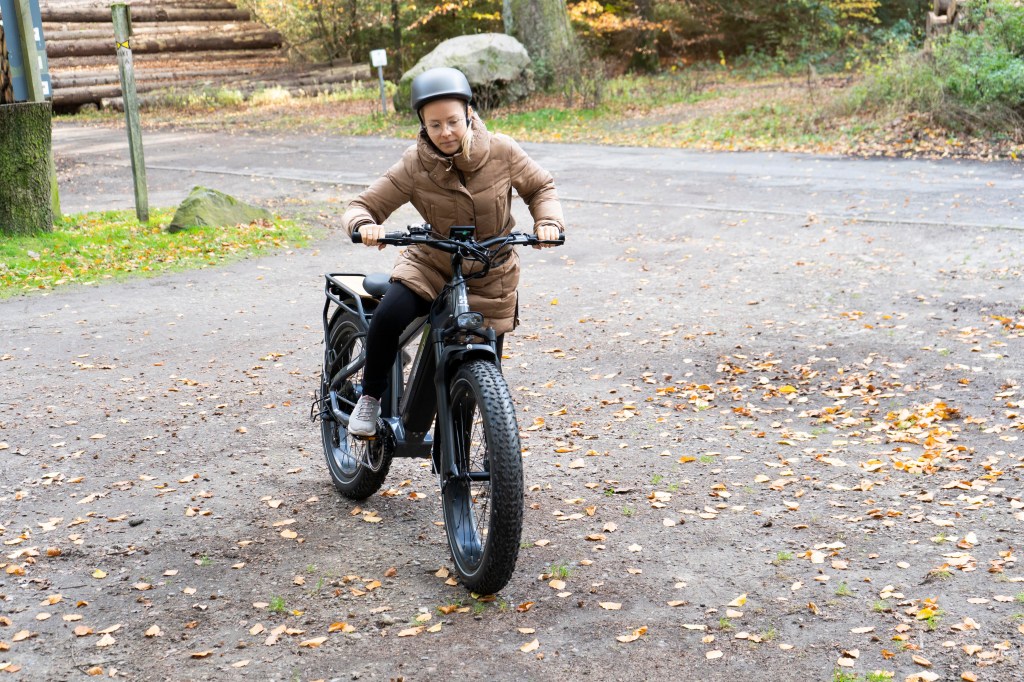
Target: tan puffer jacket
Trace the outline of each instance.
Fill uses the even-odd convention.
[[[563,215],[551,175],[538,165],[508,136],[490,133],[480,119],[474,115],[471,123],[474,136],[469,159],[459,153],[450,158],[439,154],[423,130],[417,142],[408,148],[401,159],[350,204],[341,221],[349,234],[364,224],[381,224],[401,205],[410,202],[436,232],[447,235],[451,226],[475,225],[478,241],[511,232],[515,224],[511,211],[511,196],[513,187],[527,204],[534,221],[534,227],[547,223],[564,230]],[[486,277],[469,280],[470,307],[487,317],[487,324],[500,334],[513,330],[517,323],[517,287],[519,279],[519,259],[514,253],[506,262],[492,269]],[[391,277],[392,281],[401,281],[425,299],[434,300],[451,275],[449,254],[426,247],[415,246],[404,249],[399,256]]]

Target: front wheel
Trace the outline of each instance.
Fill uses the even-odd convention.
[[[519,551],[523,509],[523,472],[518,429],[510,393],[502,375],[492,362],[474,359],[458,369],[449,389],[449,404],[453,441],[450,445],[457,474],[442,481],[442,499],[446,532],[456,569],[466,587],[478,593],[491,594],[501,590],[512,576]]]

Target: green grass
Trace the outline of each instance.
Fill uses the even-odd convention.
[[[792,552],[782,551],[778,551],[776,557],[773,562],[776,566],[784,562],[792,560],[794,558],[794,554]]]
[[[1015,599],[1017,602],[1024,603],[1024,592],[1021,592],[1016,595],[1015,594]]]
[[[277,249],[304,246],[311,238],[307,231],[290,221],[282,220],[226,228],[206,227],[170,234],[164,230],[174,214],[170,209],[151,210],[151,219],[148,225],[139,223],[133,211],[114,211],[69,215],[52,232],[29,236],[6,237],[0,244],[0,298],[32,291],[49,290],[70,284],[93,285],[104,281],[208,267],[246,256],[264,253]]]
[[[837,587],[835,593],[837,596],[846,597],[853,597],[854,593],[846,582],[841,582]]]
[[[268,607],[268,611],[275,613],[284,613],[287,609],[284,599],[278,595],[271,598]]]
[[[564,94],[538,93],[524,102],[481,112],[490,130],[531,142],[572,142],[649,147],[682,147],[721,150],[776,150],[878,154],[881,150],[914,152],[919,147],[910,133],[922,133],[929,144],[946,145],[955,153],[971,133],[963,127],[932,131],[931,117],[950,110],[948,95],[929,62],[915,52],[904,52],[887,56],[880,63],[829,81],[814,82],[776,72],[766,76],[763,69],[699,64],[653,76],[630,74],[604,80],[596,105],[569,104]],[[383,136],[413,139],[420,127],[411,113],[380,115],[377,87],[359,84],[315,97],[293,97],[277,88],[256,93],[243,103],[234,90],[218,89],[168,95],[143,118],[146,124],[232,129],[297,130],[326,134]],[[996,146],[998,155],[1017,159],[1024,153],[1019,128],[999,110],[986,118],[1004,122],[1000,134],[983,138]],[[75,118],[119,122],[120,113],[100,111]],[[896,117],[910,117],[899,131],[892,129]]]
[[[570,577],[571,573],[568,563],[563,561],[550,566],[549,573],[552,577],[564,580]]]
[[[894,679],[894,672],[879,670],[869,672],[863,675],[838,670],[834,670],[832,682],[888,682]]]
[[[734,626],[732,622],[729,618],[725,617],[720,617],[718,624],[719,629],[726,631],[732,630]]]

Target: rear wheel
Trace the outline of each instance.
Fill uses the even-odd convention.
[[[474,360],[459,368],[450,387],[449,398],[453,443],[441,447],[452,447],[457,474],[442,481],[445,528],[456,569],[466,587],[475,592],[490,594],[501,590],[512,576],[518,555],[522,524],[523,504],[522,463],[518,428],[508,387],[496,366],[488,361]]]
[[[359,439],[349,435],[344,425],[336,421],[330,414],[330,387],[334,384],[339,408],[347,413],[361,395],[362,370],[336,381],[344,373],[351,362],[362,355],[365,335],[357,319],[350,313],[338,309],[328,324],[327,361],[322,375],[321,392],[327,402],[321,421],[322,442],[330,473],[335,486],[344,496],[356,500],[366,499],[381,488],[390,467],[393,448],[387,437],[390,433],[387,429],[379,429],[380,435],[374,440]]]

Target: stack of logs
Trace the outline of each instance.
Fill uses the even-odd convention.
[[[138,92],[144,97],[165,90],[187,91],[208,88],[231,88],[246,95],[265,87],[280,87],[309,94],[329,89],[333,85],[372,77],[367,66],[347,66],[299,70],[289,63],[280,34],[253,20],[249,12],[226,0],[134,0],[130,3],[133,28],[131,41]],[[41,7],[55,110],[73,111],[84,105],[121,107],[118,68],[109,0],[43,0]]]

